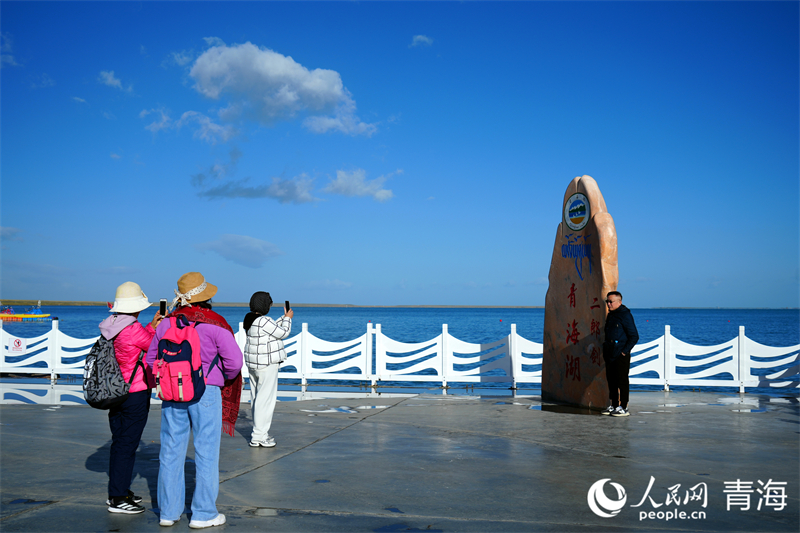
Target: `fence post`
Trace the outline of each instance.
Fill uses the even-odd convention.
[[[5,337],[3,329],[3,322],[0,318],[0,370],[1,372],[6,363],[6,357],[8,352],[5,346]]]
[[[381,324],[374,324],[375,344],[375,373],[372,377],[372,384],[377,384],[376,373],[380,379],[380,375],[384,375],[379,371],[383,368],[385,368],[385,363],[383,363],[383,359],[381,356],[384,352],[382,343],[381,342],[382,335],[381,334]]]
[[[670,326],[665,324],[664,344],[663,342],[664,350],[664,391],[669,391],[669,383],[671,376],[671,359],[672,361],[671,345],[670,338],[671,340]]]
[[[443,323],[442,331],[442,335],[441,348],[442,352],[441,365],[442,391],[445,396],[447,393],[447,379],[446,368],[448,367],[448,363],[450,359],[448,356],[449,343],[447,342],[448,330],[448,325]]]
[[[244,328],[243,322],[239,322],[239,327],[237,333],[235,337],[241,351],[244,352],[246,341],[247,334]]]
[[[745,394],[745,380],[749,377],[750,369],[750,360],[749,355],[746,350],[746,342],[745,329],[744,325],[739,327],[738,344],[738,361],[739,383],[739,394]]]
[[[512,390],[517,390],[517,352],[516,347],[517,343],[516,338],[517,334],[516,331],[516,324],[511,324],[511,332],[509,336],[509,356],[511,361],[512,379]],[[521,360],[520,362],[520,368],[521,366]]]
[[[60,339],[60,333],[59,329],[58,318],[53,318],[52,322],[52,328],[50,334],[51,336],[49,345],[50,353],[51,386],[55,384],[57,379],[56,368],[60,362],[60,350],[61,346]]]
[[[373,354],[372,350],[373,342],[372,323],[368,321],[367,326],[365,349],[365,370],[367,379],[369,380],[372,386],[374,386],[375,382],[373,378],[373,366],[372,362],[373,358]]]
[[[311,364],[311,359],[308,353],[308,324],[303,322],[299,343],[300,341],[300,346],[298,350],[300,355],[301,379],[301,390],[304,394],[307,389],[307,381],[306,374],[309,373],[306,366]]]

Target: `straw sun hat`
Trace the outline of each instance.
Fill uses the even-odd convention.
[[[179,289],[175,291],[176,297],[172,303],[172,307],[179,303],[180,307],[209,300],[217,293],[217,287],[205,281],[204,276],[198,272],[189,272],[180,277],[177,283]]]
[[[126,282],[117,287],[113,307],[108,311],[112,313],[136,313],[145,309],[151,305],[146,296],[143,292],[138,284],[133,282]]]

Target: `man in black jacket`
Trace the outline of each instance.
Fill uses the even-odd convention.
[[[604,356],[611,405],[601,414],[615,416],[628,416],[629,384],[628,376],[629,372],[631,351],[638,341],[639,337],[632,314],[628,308],[622,304],[622,295],[616,291],[608,292],[606,303],[608,311],[604,329],[603,358]]]

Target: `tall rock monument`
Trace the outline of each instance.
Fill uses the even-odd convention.
[[[549,274],[549,287],[546,295],[542,376],[542,395],[543,399],[590,407],[605,407],[608,403],[608,390],[602,353],[603,330],[607,312],[604,300],[608,292],[616,290],[618,281],[617,244],[615,225],[595,180],[588,175],[573,178],[566,191],[561,209],[562,219],[558,227]]]

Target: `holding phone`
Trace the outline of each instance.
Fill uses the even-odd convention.
[[[285,302],[285,308],[286,312],[290,311],[291,310],[290,303],[287,299]]]
[[[167,300],[162,298],[160,301],[159,313],[160,313],[162,317],[166,316],[167,312]]]

